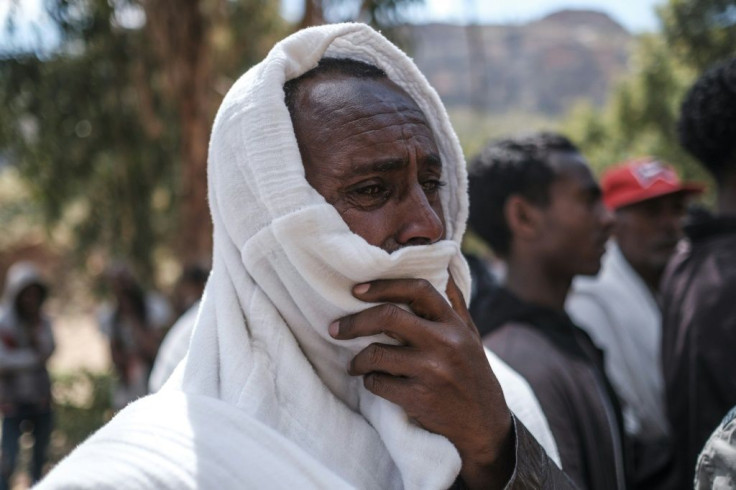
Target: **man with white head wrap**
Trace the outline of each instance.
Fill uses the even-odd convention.
[[[214,124],[209,155],[210,204],[215,228],[213,270],[206,288],[187,357],[159,393],[132,404],[58,466],[39,488],[350,488],[446,488],[456,483],[476,487],[565,487],[569,482],[525,428],[525,424],[555,460],[558,456],[540,407],[524,380],[483,348],[461,297],[469,290],[469,275],[459,247],[467,215],[466,176],[463,155],[440,100],[408,58],[372,29],[358,23],[305,29],[277,44],[265,60],[238,80],[224,100]],[[309,72],[324,58],[350,59],[369,64],[305,76],[284,95],[284,84]]]

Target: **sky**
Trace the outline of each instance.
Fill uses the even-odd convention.
[[[655,6],[660,4],[665,0],[424,0],[422,5],[413,6],[408,13],[408,19],[414,23],[436,22],[465,23],[469,22],[488,23],[522,23],[537,19],[556,10],[568,8],[600,10],[608,14],[633,33],[658,30],[658,23],[654,10]],[[14,0],[0,0],[0,53],[31,47],[43,52],[45,47],[53,47],[56,38],[42,7],[42,0],[22,0],[16,3],[20,8],[15,30],[11,35],[6,28],[6,19]],[[280,2],[282,14],[287,20],[296,20],[300,18],[304,0],[272,0]]]
[[[658,30],[659,26],[654,10],[655,6],[662,4],[664,0],[424,0],[424,4],[411,9],[410,16],[411,22],[440,22],[465,23],[472,21],[483,23],[522,23],[538,19],[549,13],[566,8],[583,9],[593,9],[605,12],[629,30],[635,33]],[[300,17],[303,0],[281,0],[282,15],[290,21]]]

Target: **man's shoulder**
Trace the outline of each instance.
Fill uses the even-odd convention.
[[[293,443],[271,428],[236,407],[216,398],[188,394],[175,390],[166,390],[131,403],[110,422],[77,448],[38,485],[39,490],[62,488],[98,489],[128,488],[149,489],[222,488],[227,489],[258,487],[286,488],[290,485],[308,484],[317,487],[344,488],[345,483]]]
[[[508,364],[530,381],[528,376],[532,374],[542,376],[551,376],[563,367],[566,357],[556,344],[535,325],[531,323],[522,321],[510,321],[501,325],[483,338],[484,344]]]
[[[540,343],[551,343],[540,330],[539,326],[527,321],[517,320],[511,320],[505,322],[498,326],[490,333],[484,337],[484,343],[487,339],[489,343],[499,343],[518,339],[524,341],[522,344],[529,342]]]
[[[674,295],[683,295],[687,292],[687,296],[707,298],[710,303],[716,298],[723,296],[731,297],[730,293],[736,285],[736,233],[722,236],[717,236],[706,242],[694,245],[690,243],[685,243],[671,260],[665,272],[662,283],[662,289],[663,297],[667,298]]]

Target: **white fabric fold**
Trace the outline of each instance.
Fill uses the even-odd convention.
[[[450,273],[467,299],[471,277],[459,249],[468,210],[465,163],[460,146],[438,96],[408,57],[371,28],[361,24],[335,24],[302,30],[276,45],[265,60],[251,69],[232,86],[216,116],[210,144],[208,170],[210,205],[215,229],[213,267],[186,358],[162,390],[161,404],[171,391],[182,391],[194,397],[213,397],[254,422],[274,431],[319,463],[319,470],[356,488],[395,488],[420,489],[448,488],[457,477],[461,464],[456,448],[445,438],[412,424],[401,408],[365,390],[362,378],[347,376],[347,363],[354,354],[374,341],[393,342],[384,335],[341,342],[330,338],[327,329],[331,321],[371,306],[352,297],[352,286],[375,279],[424,278],[444,295]],[[283,84],[311,69],[325,56],[357,59],[380,67],[413,98],[425,115],[434,134],[443,164],[443,180],[448,183],[440,191],[446,226],[446,239],[432,245],[407,247],[390,254],[352,233],[334,208],[307,183],[284,95]],[[512,409],[555,457],[557,452],[543,416],[530,389],[517,374],[491,356]],[[212,438],[229,436],[220,424],[212,424]],[[226,455],[198,454],[201,459]]]

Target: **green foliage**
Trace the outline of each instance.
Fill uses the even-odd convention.
[[[0,147],[28,185],[33,201],[39,205],[47,229],[64,225],[75,239],[70,249],[81,263],[90,252],[98,251],[109,257],[125,257],[133,263],[144,278],[151,278],[156,247],[171,247],[177,236],[181,195],[184,138],[182,128],[188,117],[204,118],[208,126],[219,100],[233,78],[259,59],[270,46],[272,33],[281,34],[284,29],[274,3],[263,0],[204,1],[183,3],[180,9],[195,8],[212,29],[205,56],[213,73],[218,74],[214,84],[208,88],[213,109],[193,115],[183,113],[171,90],[172,80],[182,76],[177,66],[163,64],[161,52],[153,49],[151,40],[165,27],[154,21],[126,27],[125,15],[144,16],[145,3],[138,0],[49,0],[45,4],[60,33],[60,47],[45,58],[31,53],[18,53],[0,62]],[[184,57],[186,46],[176,46]]]
[[[736,2],[732,0],[670,0],[667,4],[659,9],[659,15],[662,20],[664,36],[673,53],[683,62],[701,71],[716,62],[733,55],[736,51]]]
[[[79,372],[67,373],[52,373],[55,426],[49,456],[51,463],[59,461],[75,447],[108,421],[112,417],[111,398],[111,392],[113,384],[113,377],[110,372],[96,373],[84,370]]]
[[[29,185],[35,201],[41,205],[46,222],[51,226],[60,222],[68,205],[78,201],[84,202],[84,212],[74,227],[80,239],[79,249],[83,250],[95,242],[109,245],[113,253],[128,253],[148,266],[145,250],[156,237],[153,217],[148,213],[150,196],[155,185],[166,185],[167,153],[175,143],[171,130],[151,138],[138,121],[139,96],[130,87],[130,72],[135,54],[142,46],[140,32],[114,28],[109,20],[113,13],[106,1],[94,1],[83,11],[81,2],[59,2],[49,11],[60,27],[63,37],[62,50],[48,59],[26,56],[4,60],[0,68],[0,104],[8,109],[0,119],[0,146],[9,150],[10,156]]]
[[[614,163],[630,158],[646,155],[654,155],[675,165],[685,178],[706,181],[710,178],[680,146],[677,139],[676,128],[682,98],[703,68],[715,60],[736,52],[736,29],[734,22],[736,2],[701,0],[671,0],[658,11],[663,24],[664,35],[650,34],[639,36],[632,62],[633,66],[632,74],[621,82],[605,107],[600,111],[582,103],[573,109],[563,124],[563,128],[583,150],[598,171]],[[730,14],[731,24],[724,21]],[[687,11],[698,15],[686,15]]]
[[[473,158],[491,140],[515,134],[541,130],[557,131],[560,122],[540,114],[527,113],[519,111],[504,113],[495,113],[488,111],[479,111],[469,108],[455,108],[448,111],[453,126],[458,136],[464,153],[468,159]]]

